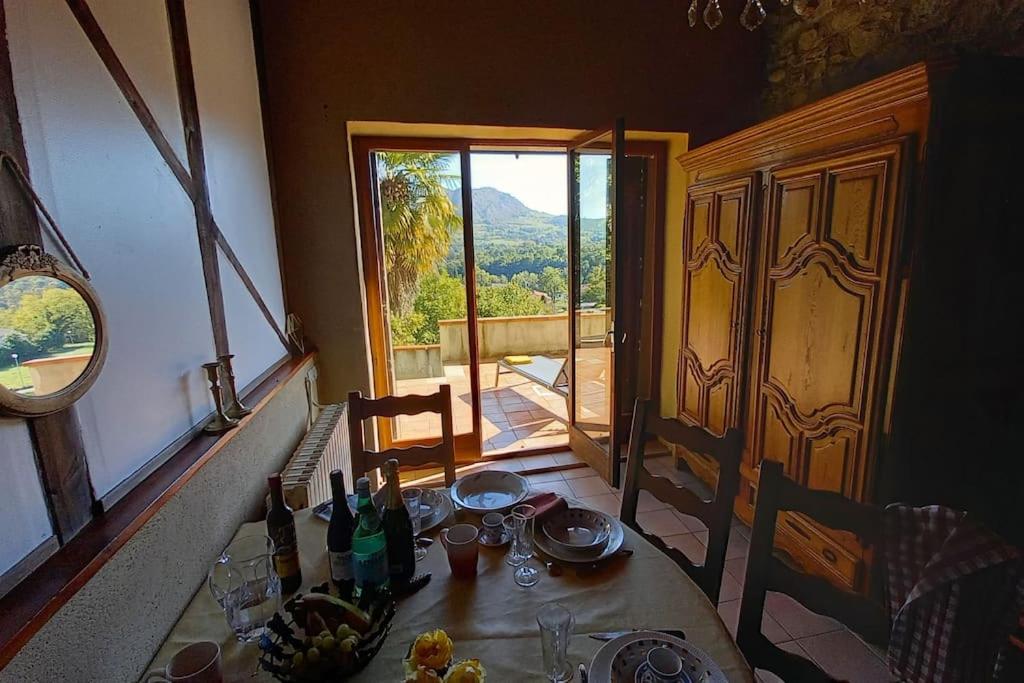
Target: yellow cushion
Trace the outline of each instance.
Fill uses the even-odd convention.
[[[519,355],[511,355],[504,357],[504,361],[509,364],[514,365],[519,365],[528,364],[532,362],[531,356]]]

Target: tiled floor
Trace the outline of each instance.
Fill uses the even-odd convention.
[[[539,448],[567,445],[567,407],[565,398],[513,373],[503,373],[495,387],[495,363],[487,363],[480,366],[483,451],[489,455]],[[448,383],[452,388],[453,419],[455,434],[470,432],[472,425],[472,407],[469,366],[454,365],[445,367],[445,377],[396,381],[396,395],[436,393],[439,384]],[[433,414],[416,415],[396,418],[398,439],[408,439],[436,436],[440,434],[440,417]]]
[[[782,648],[812,659],[834,677],[854,683],[876,683],[890,680],[885,664],[878,654],[836,621],[810,612],[784,594],[768,593],[762,629],[767,637]],[[696,561],[702,561],[706,550],[707,530],[698,519],[680,514],[643,491],[638,506],[638,522],[646,531],[655,533]],[[618,490],[609,488],[590,467],[526,477],[539,489],[570,492],[584,504],[617,515],[621,498]],[[749,529],[737,519],[730,539],[718,610],[730,631],[735,634],[747,553]],[[693,479],[676,469],[670,456],[648,460],[647,467],[655,474],[670,477],[678,483],[690,485]],[[770,672],[758,670],[756,674],[758,680],[767,683],[781,680]],[[560,473],[563,482],[553,478]]]
[[[490,455],[540,448],[564,447],[568,445],[566,397],[510,371],[496,376],[496,363],[480,364],[480,375],[483,453]],[[602,347],[577,350],[578,392],[577,421],[595,440],[607,436],[609,400],[607,376],[610,361],[607,349]],[[467,365],[445,365],[443,377],[400,380],[395,382],[395,395],[436,393],[440,384],[449,384],[452,390],[453,424],[456,434],[469,433],[472,428],[471,368]],[[438,437],[441,431],[439,415],[426,413],[413,416],[401,416],[395,419],[396,436],[399,440]]]

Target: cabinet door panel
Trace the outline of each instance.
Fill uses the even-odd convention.
[[[753,467],[764,457],[787,461],[787,475],[803,485],[839,492],[858,501],[866,499],[875,428],[875,400],[889,343],[882,338],[889,295],[901,146],[891,143],[774,170],[769,179],[764,250],[755,299],[755,335],[759,342],[752,355],[747,426],[748,462]]]
[[[681,309],[682,322],[679,379],[678,413],[688,421],[720,434],[730,427],[738,426],[740,421],[739,370],[744,349],[742,336],[748,300],[746,291],[749,282],[746,271],[750,251],[753,192],[757,186],[753,175],[744,177],[691,186],[688,191],[688,206],[684,228],[683,299]]]

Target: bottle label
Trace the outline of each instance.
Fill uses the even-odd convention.
[[[275,547],[273,558],[275,570],[279,577],[284,578],[296,575],[300,570],[296,535],[294,523],[274,530],[272,539]]]
[[[298,553],[292,548],[283,548],[276,552],[273,557],[275,570],[278,576],[282,578],[293,576],[299,573],[299,562]]]
[[[382,545],[380,549],[370,554],[352,554],[353,575],[357,586],[378,586],[387,583],[389,576],[389,568],[386,550]]]
[[[354,576],[353,567],[353,555],[351,551],[343,552],[329,552],[329,559],[332,580],[338,583],[346,581],[352,580]]]

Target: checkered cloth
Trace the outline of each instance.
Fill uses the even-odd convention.
[[[892,673],[902,680],[913,682],[991,681],[997,678],[1013,626],[1024,608],[1024,561],[1019,550],[957,511],[938,506],[917,508],[895,503],[885,508],[885,548],[888,600],[893,626],[888,652],[888,664]]]

